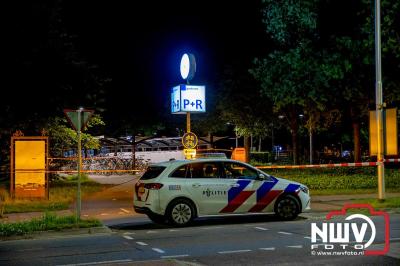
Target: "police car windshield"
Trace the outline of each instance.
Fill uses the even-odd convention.
[[[140,179],[142,180],[146,180],[155,178],[159,176],[165,169],[167,167],[161,166],[150,166],[143,175]]]

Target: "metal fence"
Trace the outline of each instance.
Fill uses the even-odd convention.
[[[108,175],[113,174],[120,174],[136,172],[140,172],[144,171],[147,167],[149,162],[143,159],[139,158],[135,159],[135,169],[133,169],[133,159],[124,157],[115,156],[111,157],[100,157],[82,158],[82,172]],[[76,172],[77,166],[77,159],[73,157],[67,158],[49,158],[49,172],[57,173],[72,173]]]

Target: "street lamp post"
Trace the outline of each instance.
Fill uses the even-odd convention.
[[[381,61],[381,43],[380,12],[380,0],[375,0],[375,49],[376,83],[376,104],[377,126],[377,159],[378,163],[377,167],[378,177],[378,198],[381,200],[385,199],[385,192],[384,169],[384,161],[383,124],[383,101],[382,84]]]
[[[309,159],[309,163],[312,164],[313,164],[313,137],[312,128],[310,125],[309,132],[309,154],[310,152]]]
[[[274,145],[275,147],[274,142],[274,124],[272,120],[271,136],[271,141],[272,151],[274,151]]]
[[[309,122],[310,124],[308,129],[309,133],[309,154],[310,152],[309,159],[309,164],[312,164],[313,162],[313,139],[312,124],[312,120],[311,122],[312,117],[311,116],[309,117],[310,121]],[[287,120],[289,124],[290,122],[286,116],[284,115],[279,115],[278,118],[281,119],[286,118],[286,120]],[[299,114],[299,118],[302,119],[304,118],[304,116],[303,114]]]
[[[235,146],[237,149],[238,145],[238,130],[236,126],[235,128]]]
[[[313,164],[313,124],[312,117],[311,113],[308,117],[308,123],[309,141],[309,164]],[[305,115],[301,114],[299,116],[303,121],[304,116]]]
[[[309,151],[310,155],[309,153],[309,164],[313,164],[313,134],[312,117],[310,114],[309,121]]]

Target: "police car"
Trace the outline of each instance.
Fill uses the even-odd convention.
[[[200,216],[261,213],[274,212],[280,219],[289,220],[296,218],[302,212],[310,209],[310,198],[308,188],[303,184],[272,176],[249,165],[235,160],[215,159],[176,160],[150,165],[147,170],[135,185],[134,190],[134,208],[136,212],[146,214],[152,221],[159,223],[168,222],[176,226],[185,226],[195,218]]]

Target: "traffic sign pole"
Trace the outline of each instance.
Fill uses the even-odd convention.
[[[81,120],[82,110],[81,108],[77,110],[78,114],[78,126],[77,130],[78,144],[78,152],[77,150],[78,155],[78,159],[77,166],[78,174],[77,178],[78,180],[77,199],[77,220],[79,221],[81,217],[81,160],[82,162],[81,153],[81,149],[82,151],[81,144]]]
[[[186,115],[187,129],[187,133],[190,133],[191,131],[191,123],[190,112],[187,112]]]
[[[186,81],[186,85],[179,85],[172,88],[171,93],[171,113],[184,114],[186,111],[186,132],[182,138],[182,142],[184,147],[184,153],[186,158],[194,158],[198,140],[196,135],[191,132],[191,116],[190,112],[199,113],[205,113],[205,86],[189,85],[189,81],[192,80],[196,71],[196,61],[194,55],[185,53],[181,58],[180,69],[181,77]]]
[[[77,212],[76,217],[77,215],[77,222],[81,217],[81,179],[82,157],[81,134],[82,130],[84,130],[87,123],[90,119],[94,112],[93,110],[89,110],[81,108],[77,110],[65,109],[64,112],[67,118],[77,133],[77,140],[78,144],[77,155],[77,181],[78,185],[77,192]]]

